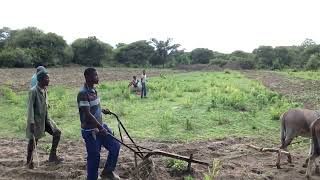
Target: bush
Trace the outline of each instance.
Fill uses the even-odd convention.
[[[64,57],[62,61],[61,60],[61,64],[67,64],[71,63],[74,56],[74,54],[73,49],[69,46],[67,46],[64,50],[63,55]]]
[[[209,49],[205,48],[197,48],[191,51],[191,55],[192,63],[195,64],[199,64],[197,63],[204,64],[208,64],[210,59],[214,58],[213,57],[213,51]]]
[[[186,170],[187,168],[187,162],[181,160],[175,159],[168,159],[166,162],[166,166],[172,170],[173,171],[177,171],[177,172]]]
[[[99,40],[95,37],[89,37],[84,39],[82,38],[76,40],[72,43],[73,55],[73,62],[78,64],[90,66],[99,66],[103,65],[103,63],[108,61],[111,59],[112,53],[112,48],[110,45],[103,42]],[[71,56],[72,55],[70,51],[69,56]]]
[[[0,95],[4,96],[6,100],[8,100],[10,102],[17,104],[18,102],[18,97],[16,93],[12,91],[12,89],[8,87],[4,86],[1,86],[0,89]]]
[[[305,67],[306,70],[316,70],[320,68],[320,54],[318,53],[316,54],[311,55],[311,56],[308,61]]]
[[[0,52],[0,67],[24,67],[33,65],[31,60],[32,58],[29,51],[19,48],[14,49],[12,48],[8,48],[3,50]]]
[[[217,66],[222,67],[228,63],[228,61],[223,59],[211,59],[210,61],[210,65],[219,65]]]
[[[239,58],[237,61],[242,69],[253,69],[255,68],[255,64],[253,60],[247,59],[245,59]]]
[[[275,58],[277,59],[273,59],[272,62],[272,70],[278,70],[282,69],[282,64],[281,66],[279,58]]]

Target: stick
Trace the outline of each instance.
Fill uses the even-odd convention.
[[[262,152],[276,152],[278,153],[280,149],[278,148],[264,148],[258,147],[254,145],[248,144],[247,146],[254,149],[259,151]],[[281,153],[288,155],[289,155],[291,154],[287,151],[283,150],[281,150]]]
[[[37,167],[39,167],[39,159],[36,147],[37,147],[36,142],[34,134],[33,136],[34,150],[36,155],[37,161]]]

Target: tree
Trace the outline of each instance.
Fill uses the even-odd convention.
[[[139,41],[137,41],[127,45],[122,46],[116,49],[114,53],[114,57],[117,62],[124,64],[128,66],[130,65],[139,66],[143,66],[148,64],[151,59],[154,55],[154,48],[147,41],[143,40]]]
[[[63,61],[60,63],[64,64],[68,64],[72,62],[74,55],[74,53],[72,47],[68,46],[64,49],[64,53],[63,56],[64,54]]]
[[[205,48],[197,48],[191,51],[191,55],[192,63],[194,64],[199,63],[204,64],[208,64],[210,61],[210,59],[214,58],[213,53],[213,51],[209,49]]]
[[[64,49],[68,46],[65,40],[60,36],[54,33],[45,33],[41,30],[34,27],[28,27],[28,28],[17,30],[11,33],[9,38],[7,39],[6,46],[12,48],[18,48],[27,49],[31,50],[32,60],[33,64],[45,63],[49,65],[54,65],[61,64],[64,60],[63,61],[64,55]]]
[[[280,68],[282,68],[284,66],[289,66],[292,61],[292,57],[290,56],[288,48],[283,46],[278,46],[280,47],[275,47],[274,49],[274,53],[275,57],[277,60]],[[275,60],[274,62],[276,62]]]
[[[100,66],[112,59],[112,46],[99,40],[95,37],[89,37],[87,38],[81,38],[74,41],[71,46],[73,50],[74,53],[73,62],[78,64],[90,66]]]
[[[288,55],[290,60],[291,60],[289,66],[292,68],[300,68],[304,67],[305,63],[302,59],[303,59],[301,55],[302,55],[301,50],[302,52],[302,48],[299,46],[289,46],[287,47],[286,47],[288,51]]]
[[[164,65],[163,66],[163,68],[168,61],[169,57],[169,56],[176,52],[178,47],[180,47],[180,44],[172,44],[172,40],[171,38],[167,38],[167,40],[165,41],[160,40],[160,41],[154,38],[152,38],[151,41],[151,43],[155,49],[155,57],[154,57],[152,62],[151,63],[155,65],[160,64]]]
[[[233,57],[248,58],[250,55],[251,54],[240,50],[235,50],[237,51],[233,51],[230,55],[232,57],[233,55]]]
[[[14,48],[6,48],[5,50],[1,51],[0,52],[0,67],[30,67],[32,64],[31,60],[32,60],[31,52],[30,49]]]
[[[312,54],[320,53],[320,45],[318,45],[311,39],[306,38],[301,44],[300,49],[300,54],[301,60],[300,58],[301,64],[301,66],[306,65],[310,58]]]
[[[313,54],[315,54],[320,53],[320,45],[312,44],[313,45],[305,46],[304,47],[301,54],[302,60],[302,61],[306,63]]]
[[[308,61],[308,62],[305,67],[306,70],[318,70],[320,67],[320,54],[318,53],[316,54],[311,55]]]
[[[184,52],[184,50],[179,50],[181,51],[176,51],[173,55],[173,61],[177,64],[187,65],[191,64],[191,56],[190,52]]]
[[[301,43],[301,47],[305,48],[309,46],[313,46],[317,44],[311,39],[307,38]]]
[[[259,48],[253,50],[253,54],[255,55],[255,58],[258,63],[258,66],[261,68],[271,68],[273,64],[273,60],[275,57],[275,55],[272,47],[270,46],[259,46]]]
[[[10,47],[17,48],[17,47],[22,48],[36,48],[34,47],[40,48],[42,45],[42,41],[41,41],[45,34],[43,31],[35,27],[30,27],[19,30],[16,30],[11,36],[8,40],[8,44]]]
[[[11,35],[11,31],[10,28],[6,27],[2,27],[4,28],[0,29],[0,51],[3,47],[4,48],[6,42],[10,36]]]
[[[128,44],[122,43],[117,43],[116,46],[116,48],[119,48],[124,46]]]

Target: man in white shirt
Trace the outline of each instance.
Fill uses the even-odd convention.
[[[143,70],[141,77],[141,83],[142,87],[141,92],[141,98],[145,97],[146,98],[147,93],[146,86],[147,78],[145,70]]]

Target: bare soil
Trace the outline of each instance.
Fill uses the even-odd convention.
[[[0,67],[0,84],[3,85],[3,84],[7,85],[11,88],[16,91],[27,91],[29,88],[32,75],[36,72],[34,68],[21,68],[1,69]],[[63,68],[47,68],[50,75],[50,86],[61,85],[65,85],[71,87],[80,87],[83,85],[84,79],[83,73],[86,67],[67,67]],[[142,72],[142,69],[124,68],[96,68],[99,76],[100,82],[110,81],[127,80],[131,80],[134,75],[139,78]],[[146,72],[148,77],[157,76],[161,74],[168,74],[185,72],[187,71],[182,69],[180,70],[156,69],[151,69]]]
[[[304,106],[304,108],[313,109],[319,109],[319,101],[320,96],[319,85],[320,81],[312,80],[308,80],[297,78],[292,77],[284,76],[276,72],[270,71],[242,71],[248,78],[254,79],[260,81],[263,85],[276,92],[283,94],[291,99],[296,102],[302,103]]]
[[[301,155],[306,152],[294,152],[293,164],[288,164],[285,157],[282,160],[282,169],[279,170],[274,166],[275,162],[276,154],[266,152],[262,153],[248,147],[245,145],[255,143],[252,139],[246,138],[228,138],[188,143],[161,142],[145,141],[141,141],[137,144],[156,150],[161,150],[187,156],[194,153],[194,158],[204,161],[212,162],[214,158],[223,162],[217,179],[300,179],[304,178],[305,169],[302,165],[305,156]],[[0,179],[39,179],[43,180],[56,179],[85,179],[86,173],[86,154],[84,144],[81,140],[77,141],[62,140],[59,149],[60,156],[64,157],[65,161],[59,164],[50,164],[47,160],[49,154],[38,146],[37,150],[40,162],[40,166],[32,170],[25,168],[26,150],[27,145],[26,140],[8,139],[0,139]],[[205,165],[192,164],[192,172],[182,171],[177,171],[167,167],[167,158],[159,156],[153,157],[152,155],[153,169],[152,173],[145,173],[142,179],[182,179],[186,176],[190,175],[196,179],[203,179],[203,173],[208,173],[208,169]],[[134,158],[133,153],[126,148],[122,146],[118,164],[116,171],[122,179],[136,179],[134,173]],[[102,154],[99,172],[101,172],[108,152],[102,149],[101,156]],[[320,179],[320,176],[315,175],[312,177]],[[40,141],[38,145],[45,143],[51,143]],[[36,156],[33,161],[37,164]]]

